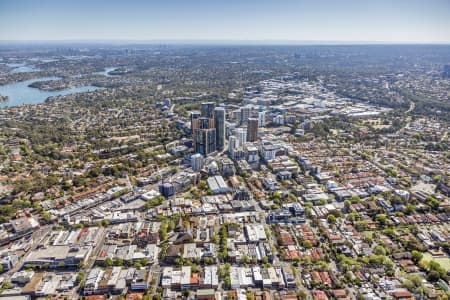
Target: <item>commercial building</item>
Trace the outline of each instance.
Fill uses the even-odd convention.
[[[200,283],[201,288],[210,288],[215,289],[217,288],[219,284],[218,271],[218,267],[214,265],[212,266],[205,266],[204,271],[204,275]]]
[[[47,246],[49,247],[39,248],[34,250],[26,257],[24,261],[24,265],[28,264],[33,265],[40,267],[50,268],[65,267],[75,267],[82,263],[86,263],[87,260],[92,250],[92,246]]]
[[[284,123],[284,116],[282,115],[278,115],[273,118],[273,122],[278,125],[283,125]]]
[[[266,115],[265,111],[263,111],[258,113],[258,127],[265,127],[265,113]]]
[[[229,189],[224,180],[222,176],[215,176],[207,178],[207,182],[209,187],[214,194],[223,193],[225,193],[229,191]]]
[[[198,179],[198,174],[194,172],[182,171],[168,178],[166,178],[158,184],[159,191],[163,196],[168,197],[173,196],[177,192],[182,191],[190,185],[196,183]]]
[[[264,227],[262,224],[249,224],[244,227],[247,238],[248,243],[253,243],[267,240],[267,236],[265,232]]]
[[[199,153],[197,153],[191,156],[191,166],[192,170],[196,172],[200,171],[203,167],[204,163],[204,159],[202,155]]]

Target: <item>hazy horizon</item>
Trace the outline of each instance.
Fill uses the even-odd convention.
[[[199,42],[220,43],[225,42],[278,44],[282,43],[295,44],[351,43],[406,44],[450,44],[450,1],[442,0],[404,0],[392,1],[346,0],[342,1],[322,0],[315,1],[287,0],[276,1],[262,0],[232,0],[225,2],[201,0],[189,1],[174,0],[170,1],[149,1],[137,0],[132,2],[99,0],[91,1],[84,0],[72,1],[44,0],[40,1],[24,0],[19,1],[7,0],[0,0],[0,41],[5,42],[65,41],[154,42]]]
[[[424,41],[425,42],[411,41],[398,42],[392,41],[339,41],[317,40],[200,40],[185,40],[181,39],[165,40],[135,40],[117,39],[113,40],[91,39],[82,39],[78,40],[74,39],[72,40],[0,40],[0,44],[40,44],[44,45],[49,44],[90,44],[94,45],[98,44],[113,45],[156,45],[160,44],[177,45],[250,45],[273,46],[304,46],[337,45],[335,46],[344,45],[418,45],[450,45],[450,41],[446,42],[442,42]]]

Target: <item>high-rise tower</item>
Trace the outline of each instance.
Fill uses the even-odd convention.
[[[259,112],[258,115],[258,126],[261,127],[265,127],[265,111],[261,111],[263,112]]]
[[[223,150],[225,145],[225,109],[222,107],[218,107],[214,109],[214,123],[216,131],[216,149],[219,150]]]
[[[193,134],[194,124],[194,120],[197,120],[201,115],[199,111],[191,111],[190,115],[191,127],[191,131]]]
[[[235,131],[235,135],[237,138],[241,147],[247,142],[247,131],[243,128],[236,128]]]
[[[245,106],[240,109],[241,113],[241,124],[246,124],[251,113],[251,107],[249,106]]]
[[[257,141],[258,137],[258,127],[259,123],[257,118],[250,118],[248,119],[247,130],[247,141],[249,142],[253,142]]]
[[[205,118],[213,118],[213,116],[215,104],[214,102],[203,102],[205,103],[201,103],[201,116]]]
[[[215,151],[216,151],[216,130],[214,124],[214,119],[201,117],[194,120],[193,123],[193,136],[194,142],[195,152],[202,154],[206,156]]]

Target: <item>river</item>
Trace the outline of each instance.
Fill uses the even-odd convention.
[[[102,75],[108,77],[120,77],[120,75],[111,75],[108,73],[115,70],[119,68],[115,67],[108,67],[110,68],[105,68],[104,71],[96,72],[92,73],[94,74],[97,74]]]
[[[48,97],[53,96],[63,95],[93,91],[100,88],[93,86],[85,86],[73,88],[66,89],[58,91],[43,91],[36,88],[29,87],[28,85],[34,82],[41,81],[52,80],[56,80],[60,78],[56,77],[41,77],[43,78],[38,78],[6,85],[0,86],[0,95],[4,96],[8,96],[8,100],[0,103],[0,108],[4,107],[15,106],[25,104],[35,104],[44,102]]]

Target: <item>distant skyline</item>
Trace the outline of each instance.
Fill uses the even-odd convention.
[[[224,41],[270,43],[318,43],[322,42],[343,43],[353,42],[358,43],[450,43],[450,0],[291,0],[230,0],[226,1],[206,0],[167,0],[163,1],[143,0],[128,1],[108,0],[0,0],[0,40],[5,41],[136,41],[153,41],[157,42],[196,41],[211,42]]]

